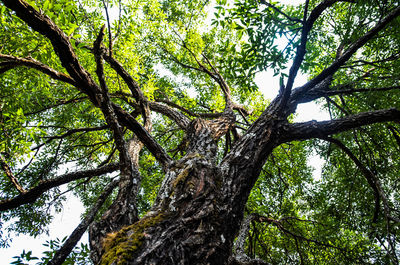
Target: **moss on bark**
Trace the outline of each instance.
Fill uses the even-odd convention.
[[[137,222],[131,225],[124,227],[120,231],[108,234],[103,243],[103,248],[105,252],[101,260],[100,265],[120,265],[127,264],[129,260],[131,260],[135,253],[141,246],[144,240],[145,236],[145,230],[150,227],[154,226],[161,222],[165,219],[165,214],[161,213],[156,215],[146,216]]]

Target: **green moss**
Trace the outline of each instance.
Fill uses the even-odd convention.
[[[137,222],[129,226],[124,227],[120,231],[113,233],[108,234],[103,243],[103,247],[105,252],[100,263],[102,265],[108,265],[113,263],[119,265],[125,264],[132,259],[133,254],[139,249],[142,244],[144,240],[144,231],[148,228],[153,226],[159,223],[165,219],[165,214],[160,213],[159,215],[146,216]]]

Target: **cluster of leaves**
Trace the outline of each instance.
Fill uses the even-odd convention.
[[[61,240],[57,238],[53,240],[46,241],[43,245],[49,249],[44,251],[40,259],[33,255],[32,251],[27,251],[23,250],[23,252],[18,256],[13,257],[14,261],[9,264],[20,265],[25,265],[29,264],[42,265],[48,264],[48,263],[53,257],[55,252],[60,248],[67,238],[66,237]],[[80,243],[82,244],[78,247],[75,247],[63,264],[68,265],[82,265],[91,264],[91,261],[89,257],[90,251],[87,244]]]
[[[268,70],[273,70],[275,75],[287,75],[286,67],[295,54],[295,47],[299,40],[299,33],[301,29],[302,11],[303,5],[293,6],[291,5],[285,6],[276,2],[261,4],[255,1],[236,1],[232,6],[226,1],[217,1],[215,17],[213,24],[222,27],[228,27],[234,29],[242,41],[238,43],[233,43],[228,46],[224,47],[225,52],[230,54],[224,68],[229,69],[230,73],[238,78],[254,79],[256,73]],[[276,7],[272,9],[269,5]],[[280,13],[278,10],[284,10]]]

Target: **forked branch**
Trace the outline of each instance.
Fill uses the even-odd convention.
[[[281,97],[277,111],[282,112],[286,107],[290,97],[295,79],[306,54],[306,47],[308,40],[308,36],[314,24],[324,11],[340,0],[325,0],[315,7],[307,18],[308,6],[308,1],[306,1],[304,12],[303,25],[301,33],[300,42],[299,46],[297,47],[296,54],[289,72],[288,80],[287,81],[286,86],[282,87],[280,94]]]
[[[121,173],[131,175],[132,162],[127,150],[127,146],[122,128],[117,119],[116,115],[112,106],[107,86],[105,79],[103,65],[102,60],[102,56],[101,43],[104,36],[104,30],[105,26],[103,25],[97,38],[94,43],[94,52],[96,64],[97,66],[96,71],[99,81],[102,92],[102,96],[98,95],[98,97],[101,97],[100,103],[100,107],[103,113],[108,124],[112,130],[117,149],[119,150],[120,158]]]
[[[293,91],[291,98],[294,102],[294,104],[298,104],[298,99],[302,97],[306,93],[328,77],[333,75],[334,73],[338,71],[340,67],[344,65],[356,52],[370,40],[373,38],[391,22],[400,15],[400,6],[391,11],[391,12],[372,28],[361,37],[351,44],[348,49],[344,51],[342,55],[333,63],[328,67],[324,69],[321,73],[301,87],[300,87]]]
[[[50,40],[54,49],[60,60],[62,65],[67,71],[72,79],[75,83],[75,87],[85,93],[96,107],[100,107],[99,95],[103,95],[101,89],[94,81],[89,73],[81,65],[66,34],[47,16],[40,12],[23,0],[1,0],[7,7],[14,11],[18,17],[34,30],[46,37]],[[111,103],[117,116],[119,122],[134,132],[149,150],[164,166],[168,164],[171,159],[164,150],[154,139],[142,125],[131,115],[116,104]]]

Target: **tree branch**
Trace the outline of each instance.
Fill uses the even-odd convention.
[[[140,174],[136,166],[133,162],[134,156],[139,154],[135,154],[131,155],[128,150],[128,145],[124,138],[124,133],[119,123],[113,107],[112,107],[110,98],[105,80],[102,59],[101,43],[104,35],[104,30],[105,26],[103,25],[97,38],[94,44],[94,53],[97,67],[96,71],[103,94],[103,99],[100,106],[107,122],[113,131],[113,137],[114,137],[116,146],[119,152],[120,168],[121,175],[119,183],[120,194],[123,198],[127,194],[121,195],[121,193],[131,193],[132,182],[136,179],[135,183],[140,184]],[[127,203],[131,203],[135,206],[135,201],[130,201]],[[138,187],[132,195],[135,197]],[[120,204],[122,200],[118,200],[118,204]]]
[[[108,125],[104,125],[104,126],[97,127],[79,128],[71,129],[61,135],[48,136],[44,137],[48,139],[47,141],[36,146],[31,149],[32,150],[36,150],[40,148],[44,145],[56,139],[63,139],[69,136],[79,132],[85,132],[98,131],[103,130],[108,128]]]
[[[149,105],[150,109],[154,111],[162,114],[166,116],[172,120],[176,122],[176,123],[181,129],[186,130],[187,126],[189,125],[190,121],[186,116],[164,104],[159,103],[155,102],[149,102]]]
[[[75,82],[75,86],[89,96],[89,98],[96,107],[100,107],[102,92],[90,75],[80,64],[69,40],[65,33],[47,16],[39,12],[25,1],[21,0],[1,0],[7,7],[16,12],[16,15],[34,30],[48,38],[51,42],[55,51],[59,58],[63,66],[67,71]],[[113,103],[111,103],[118,118],[122,125],[126,126],[133,131],[155,157],[165,166],[171,159],[163,148],[158,144],[141,124],[119,106]]]
[[[40,113],[57,107],[62,106],[73,103],[76,103],[84,100],[88,98],[85,96],[83,97],[75,97],[71,99],[67,100],[60,100],[55,103],[56,104],[49,105],[38,110],[26,113],[24,113],[24,116],[39,114]]]
[[[217,69],[205,55],[204,53],[201,54],[203,58],[211,69],[210,71],[204,64],[202,64],[194,52],[188,47],[186,43],[177,32],[173,30],[178,37],[182,43],[182,47],[187,50],[196,62],[198,66],[198,68],[186,64],[182,62],[178,59],[171,53],[167,50],[165,48],[161,47],[164,51],[166,53],[171,57],[174,62],[185,68],[198,71],[206,74],[218,83],[224,95],[226,105],[225,106],[225,111],[232,112],[233,108],[233,104],[232,102],[230,89],[224,78],[222,76]]]
[[[119,76],[121,76],[125,83],[126,83],[132,94],[138,103],[140,108],[139,109],[143,117],[145,129],[143,130],[148,130],[152,127],[150,113],[148,104],[148,100],[143,93],[139,85],[132,77],[124,68],[121,63],[117,61],[114,57],[111,56],[111,51],[107,54],[102,54],[103,57],[111,67],[116,71]]]
[[[13,185],[18,191],[21,195],[22,194],[26,193],[26,191],[20,184],[17,179],[12,172],[9,166],[1,154],[0,157],[0,164],[2,168],[6,175],[9,179]]]
[[[96,215],[108,197],[117,185],[119,181],[114,180],[105,187],[104,190],[97,199],[95,203],[87,215],[75,229],[64,243],[61,248],[56,251],[53,258],[49,261],[48,265],[61,265],[66,259],[81,238],[84,233],[87,229],[89,225],[93,222]]]
[[[11,209],[16,208],[22,205],[34,202],[40,196],[45,192],[53,188],[70,182],[76,180],[83,178],[88,178],[92,177],[97,176],[115,171],[119,168],[119,164],[111,164],[97,168],[89,170],[67,173],[58,177],[40,182],[37,186],[13,198],[0,201],[0,211],[10,210]]]
[[[187,126],[190,122],[190,119],[180,112],[175,110],[167,105],[168,104],[163,104],[158,102],[148,101],[148,105],[150,109],[151,110],[157,112],[166,116],[175,122],[181,129],[185,130]],[[132,97],[130,94],[121,92],[122,91],[119,91],[113,95],[121,98],[130,105],[136,109],[140,109],[140,108],[139,104],[129,99]]]
[[[353,153],[350,149],[345,146],[340,140],[329,137],[325,137],[320,139],[328,141],[339,147],[356,165],[362,173],[366,179],[371,188],[373,189],[376,200],[375,205],[376,208],[373,220],[376,222],[377,216],[377,212],[379,212],[380,200],[382,200],[384,208],[385,218],[392,220],[396,222],[400,222],[399,219],[390,215],[390,210],[387,198],[385,194],[380,181],[374,173],[365,166],[363,164]]]
[[[353,152],[344,145],[340,140],[329,137],[325,137],[327,138],[320,138],[322,139],[329,142],[334,144],[342,150],[356,165],[362,173],[366,179],[368,183],[372,189],[374,193],[375,201],[375,210],[373,218],[373,222],[376,222],[378,216],[380,205],[380,195],[376,181],[376,177],[373,172],[365,167],[361,162],[353,153]],[[387,200],[385,204],[385,201],[384,203],[387,207]]]
[[[119,62],[113,57],[103,53],[103,57],[106,62],[110,65],[112,69],[114,69],[119,76],[121,76],[124,81],[127,85],[131,92],[134,98],[139,102],[143,101],[147,101],[139,85],[132,77],[124,68],[120,62]]]
[[[108,10],[108,4],[106,5],[104,0],[102,0],[103,6],[105,11],[107,23],[108,32],[109,42],[109,56],[112,56],[112,39],[111,28],[109,15]]]
[[[326,247],[337,249],[341,251],[346,251],[343,248],[333,245],[329,243],[325,243],[314,239],[308,238],[302,235],[297,234],[293,232],[288,229],[283,225],[283,221],[287,221],[288,217],[285,217],[279,220],[280,219],[277,220],[272,218],[259,215],[256,215],[256,216],[255,220],[259,222],[265,222],[269,224],[273,224],[275,226],[282,232],[293,237],[293,238],[303,240],[301,241],[311,242],[321,246]],[[296,220],[304,221],[305,220],[297,219],[296,217]]]
[[[223,116],[224,113],[196,113],[181,106],[169,100],[161,99],[156,99],[156,101],[164,103],[170,106],[188,114],[189,115],[194,117],[207,118],[217,118]]]
[[[304,59],[306,52],[306,45],[308,40],[308,36],[315,22],[321,15],[323,11],[324,11],[340,0],[326,0],[322,2],[311,11],[310,15],[307,20],[308,1],[306,3],[304,13],[304,18],[300,41],[300,45],[297,47],[296,54],[291,67],[289,73],[288,79],[285,87],[280,92],[281,99],[280,100],[277,111],[281,113],[285,109],[290,97],[294,82],[301,65]]]
[[[53,47],[60,60],[62,65],[67,71],[75,82],[75,86],[87,94],[96,107],[100,104],[96,98],[96,94],[100,94],[99,89],[88,72],[80,64],[71,44],[67,35],[46,15],[40,12],[23,0],[2,0],[5,6],[14,11],[18,17],[34,30],[48,38],[52,44]]]
[[[260,2],[268,7],[272,8],[272,9],[285,17],[289,20],[293,22],[299,23],[303,23],[303,21],[297,18],[290,17],[290,16],[285,13],[280,9],[274,5],[268,2],[265,1],[267,0],[260,0]]]
[[[203,57],[207,63],[211,68],[213,71],[213,73],[207,69],[203,66],[204,69],[206,73],[216,81],[219,85],[224,95],[225,101],[225,112],[229,112],[233,113],[233,104],[231,95],[231,91],[229,86],[226,82],[222,75],[221,75],[217,69],[203,53],[202,55]]]
[[[333,63],[328,67],[324,69],[321,73],[301,87],[294,90],[291,96],[291,100],[294,104],[298,104],[299,99],[301,99],[303,95],[313,88],[321,82],[328,77],[333,75],[337,70],[349,60],[356,51],[364,45],[375,36],[391,22],[400,15],[400,6],[393,10],[370,30],[357,40],[351,44],[349,48]]]
[[[351,88],[351,85],[343,85],[345,86],[341,86],[341,88],[349,88],[347,89],[339,89],[331,90],[313,89],[302,95],[301,100],[299,97],[298,99],[298,103],[304,103],[312,101],[322,97],[328,97],[338,95],[350,95],[356,93],[382,92],[400,89],[400,85],[396,85],[387,87],[371,88]]]
[[[117,116],[119,121],[130,130],[135,133],[135,135],[139,138],[152,154],[163,166],[167,166],[172,160],[172,159],[166,152],[150,134],[147,130],[143,128],[141,124],[137,122],[137,120],[129,113],[116,104],[115,103],[111,103]]]
[[[400,85],[397,85],[393,86],[386,87],[372,88],[362,88],[358,89],[354,88],[352,89],[334,90],[325,91],[323,96],[331,96],[347,94],[359,93],[374,92],[381,92],[395,90],[400,89]]]
[[[318,122],[316,121],[311,121],[303,123],[287,124],[286,128],[284,128],[286,134],[282,138],[282,142],[287,142],[295,140],[304,140],[314,138],[319,138],[353,129],[358,127],[372,124],[385,122],[392,121],[400,121],[400,111],[396,109],[388,109],[386,110],[382,110],[366,112],[345,117],[345,118],[335,120]]]
[[[59,80],[65,82],[74,86],[76,86],[74,79],[67,75],[63,73],[59,72],[40,62],[33,58],[22,58],[4,54],[0,54],[0,60],[4,60],[0,64],[0,72],[1,74],[1,69],[5,69],[9,70],[15,67],[22,66],[35,69],[47,75],[56,80]]]
[[[105,80],[102,58],[101,43],[104,36],[104,32],[105,26],[103,25],[101,29],[99,34],[94,43],[94,52],[96,64],[97,66],[96,71],[99,81],[102,92],[102,100],[100,100],[100,107],[103,113],[108,124],[112,130],[116,145],[120,155],[120,167],[122,175],[131,175],[132,167],[132,162],[127,150],[127,145],[125,140],[123,131],[117,119],[116,115],[112,106],[107,86]]]

